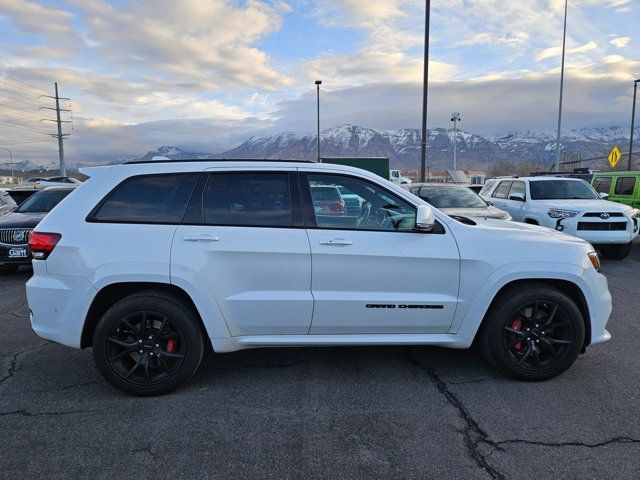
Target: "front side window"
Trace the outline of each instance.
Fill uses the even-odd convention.
[[[599,193],[604,193],[608,194],[612,183],[612,177],[599,177],[594,180],[594,184],[593,186],[595,190]]]
[[[500,198],[504,199],[507,198],[509,190],[511,185],[511,181],[502,181],[498,186],[494,192],[492,196],[496,198]]]
[[[309,174],[307,176],[313,211],[318,228],[335,229],[402,231],[411,231],[415,225],[415,207],[373,183],[360,179],[346,176],[326,174]],[[337,200],[334,195],[326,195],[327,191],[338,192],[341,198]],[[345,204],[348,208],[340,207]]]
[[[93,215],[92,220],[104,222],[123,223],[144,223],[177,224],[181,222],[188,202],[199,174],[195,173],[187,174],[164,174],[133,177],[120,184],[106,199]]]
[[[436,208],[486,208],[487,204],[475,193],[466,187],[442,185],[443,186],[425,186],[420,189],[418,196]]]
[[[231,173],[211,173],[203,195],[203,203],[204,223],[210,225],[233,226],[284,227],[293,226],[294,222],[291,187],[288,172],[235,172]],[[334,200],[341,195],[336,192],[323,192]]]
[[[615,190],[615,195],[633,195],[634,190],[636,181],[636,177],[623,177],[617,179]]]
[[[72,189],[62,189],[60,190],[44,190],[31,196],[20,205],[16,212],[23,213],[48,213],[70,193]]]
[[[597,199],[599,198],[594,189],[586,182],[582,180],[538,180],[530,182],[531,199],[536,200],[578,199]]]

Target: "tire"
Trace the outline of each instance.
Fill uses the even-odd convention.
[[[634,242],[630,242],[626,244],[608,245],[600,245],[598,248],[604,257],[608,259],[621,260],[627,257],[630,253],[632,249],[632,243]]]
[[[486,359],[499,370],[508,375],[522,380],[537,381],[550,379],[564,372],[574,363],[583,348],[585,333],[585,326],[583,316],[574,301],[563,292],[542,283],[533,282],[516,286],[502,293],[495,301],[486,316],[480,334],[479,345]]]
[[[127,393],[140,396],[151,396],[165,394],[179,387],[193,376],[202,360],[204,345],[203,334],[195,312],[176,297],[158,292],[148,291],[133,294],[117,302],[106,311],[97,324],[93,340],[93,353],[97,368],[108,382],[117,388]]]

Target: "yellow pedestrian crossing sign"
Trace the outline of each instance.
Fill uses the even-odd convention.
[[[621,153],[618,147],[619,146],[614,146],[610,153],[608,157],[608,160],[612,168],[615,168],[621,157]]]

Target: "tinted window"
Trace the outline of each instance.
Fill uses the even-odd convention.
[[[593,188],[599,193],[609,193],[611,184],[612,182],[612,177],[599,177],[594,180]]]
[[[524,198],[526,198],[525,193],[525,183],[521,181],[514,181],[511,186],[509,193],[509,196],[516,194],[516,195],[520,195]]]
[[[23,202],[16,211],[23,213],[48,213],[64,198],[72,191],[69,189],[59,190],[47,190],[36,193]]]
[[[501,198],[507,198],[511,183],[511,181],[502,181],[498,186],[494,192],[492,197]]]
[[[180,223],[194,186],[199,174],[169,174],[134,177],[119,185],[109,196],[93,216],[93,220],[108,222],[139,223],[160,223],[175,224]]]
[[[475,193],[466,187],[446,186],[423,186],[419,192],[419,196],[432,205],[437,208],[486,208],[487,204]]]
[[[219,173],[211,174],[204,192],[203,206],[205,223],[213,225],[277,227],[293,226],[292,196],[288,173],[235,172],[233,173]]]
[[[495,180],[488,180],[482,188],[479,193],[481,195],[487,194],[491,188],[495,183]]]
[[[537,181],[530,181],[530,186],[531,198],[535,200],[556,199],[595,199],[599,198],[595,191],[587,182],[580,180],[549,180]]]
[[[346,176],[323,174],[309,174],[307,177],[312,199],[316,223],[319,228],[338,229],[371,230],[398,230],[411,231],[415,225],[415,208],[399,198],[374,184],[364,180]],[[325,189],[331,189],[339,192],[342,197],[339,202],[320,199],[317,193]]]
[[[616,183],[615,190],[615,194],[620,195],[632,195],[635,187],[636,179],[635,177],[626,177],[622,178],[618,178]]]

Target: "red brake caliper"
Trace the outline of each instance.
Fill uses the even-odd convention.
[[[518,318],[516,319],[515,319],[511,326],[512,329],[516,330],[520,330],[522,326],[522,321]],[[521,342],[518,342],[515,346],[516,351],[517,350],[521,350],[522,346],[521,347]],[[513,334],[512,340],[516,339],[515,338],[515,334]]]
[[[175,339],[169,339],[166,346],[166,351],[170,353],[175,353],[176,349],[176,343]]]

